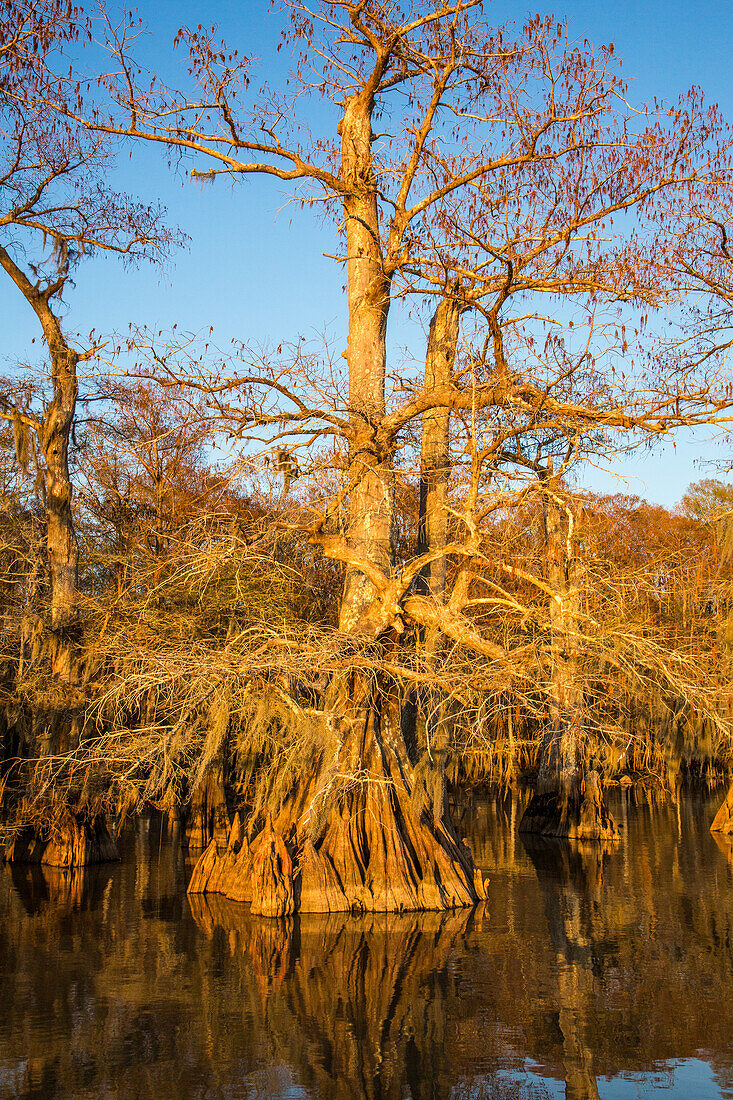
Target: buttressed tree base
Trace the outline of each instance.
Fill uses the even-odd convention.
[[[41,864],[68,869],[86,865],[117,861],[121,858],[117,847],[101,815],[86,819],[69,811],[63,817],[51,835],[45,839],[41,837],[36,829],[26,829],[14,838],[5,853],[5,861]]]
[[[492,27],[481,0],[380,3],[376,0],[289,0],[284,42],[296,51],[295,95],[250,87],[250,61],[214,41],[214,31],[182,29],[176,41],[191,55],[181,91],[129,61],[140,27],[131,12],[98,28],[106,53],[120,61],[81,98],[76,73],[42,85],[25,111],[51,111],[103,153],[112,139],[145,142],[192,159],[193,179],[257,174],[294,187],[294,201],[328,211],[338,229],[348,309],[345,367],[315,363],[302,351],[248,362],[243,375],[229,358],[210,370],[199,357],[151,352],[153,376],[200,398],[201,423],[242,443],[260,494],[274,468],[284,475],[283,495],[260,510],[268,556],[279,535],[304,540],[310,561],[333,566],[334,613],[313,629],[313,618],[251,615],[237,586],[227,618],[214,613],[201,634],[191,630],[190,590],[184,616],[169,615],[161,593],[178,569],[164,519],[172,484],[161,475],[146,509],[155,520],[146,541],[118,539],[113,603],[96,600],[106,632],[119,607],[128,617],[94,671],[115,681],[95,713],[105,768],[124,803],[191,806],[184,832],[191,846],[205,847],[189,889],[250,902],[255,913],[438,909],[473,905],[485,886],[452,826],[443,780],[455,722],[471,711],[495,716],[518,689],[542,732],[540,781],[522,828],[556,836],[612,840],[618,833],[604,802],[589,716],[613,675],[642,686],[663,678],[681,698],[688,665],[616,612],[610,587],[593,615],[597,576],[582,565],[577,511],[566,486],[574,464],[681,427],[727,421],[731,388],[660,358],[645,332],[648,312],[676,302],[694,250],[708,256],[706,201],[729,184],[728,154],[733,138],[693,91],[672,109],[627,110],[625,87],[611,60],[613,49],[574,45],[565,26],[537,16],[516,32]],[[33,429],[57,448],[45,458],[52,628],[88,629],[82,610],[68,451],[78,398],[78,352],[68,343],[50,306],[64,287],[55,271],[42,295],[7,251],[1,264],[39,316],[51,359],[55,420]],[[390,317],[408,295],[433,307],[425,371],[402,375],[386,356]],[[125,208],[124,236],[41,227],[65,260],[97,245],[144,251],[159,236],[155,216]],[[494,536],[508,516],[532,505],[541,520],[501,547]],[[301,111],[325,98],[339,114],[318,137]],[[75,686],[88,657],[75,642],[55,671]],[[211,702],[231,688],[240,702],[204,731]],[[243,720],[246,694],[265,701],[254,735]],[[202,530],[191,538],[198,561],[178,575],[204,577]],[[419,479],[418,538],[405,519]],[[147,635],[139,654],[127,639],[132,620]],[[120,486],[116,511],[129,519],[131,494]],[[209,608],[216,585],[205,583],[199,603]],[[123,611],[144,591],[144,614]],[[155,447],[182,427],[153,431]],[[409,731],[403,718],[410,705],[420,714]],[[139,563],[156,558],[146,583]]]
[[[589,783],[587,779],[585,793],[577,792],[564,796],[556,791],[534,794],[524,813],[520,826],[521,833],[580,840],[611,841],[620,839],[618,828],[606,805],[598,782]]]
[[[726,797],[715,817],[711,826],[711,831],[733,836],[733,784],[731,784]]]
[[[386,702],[380,709],[367,701],[351,713],[333,742],[340,741],[339,762],[344,774],[350,773],[349,781],[341,785],[330,754],[325,752],[314,778],[299,784],[275,815],[269,814],[256,835],[249,837],[236,814],[225,846],[213,838],[197,863],[189,885],[189,893],[219,893],[231,899],[250,903],[253,913],[275,917],[295,912],[443,910],[472,905],[486,896],[481,872],[475,868],[469,847],[458,840],[450,820],[446,801],[438,814],[414,797],[416,777],[404,751],[400,727]],[[320,803],[326,807],[317,832],[314,821]]]

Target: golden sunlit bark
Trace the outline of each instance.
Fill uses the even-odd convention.
[[[392,563],[391,531],[393,502],[391,455],[375,442],[376,429],[385,415],[386,336],[391,284],[383,266],[375,178],[371,152],[374,88],[381,74],[377,68],[366,87],[347,101],[340,125],[342,172],[350,191],[344,201],[345,232],[348,276],[348,341],[349,397],[351,428],[349,451],[350,513],[348,540],[350,548],[387,576]],[[370,631],[369,618],[377,595],[367,577],[355,567],[348,567],[340,611],[340,627],[345,633]]]
[[[600,775],[590,767],[588,742],[584,730],[584,698],[578,670],[577,649],[579,632],[580,570],[577,555],[577,535],[573,529],[579,518],[563,498],[560,478],[553,476],[551,462],[541,488],[547,584],[550,592],[548,607],[550,637],[548,711],[539,752],[539,767],[536,789],[520,823],[521,832],[588,840],[618,839],[618,830],[606,806]]]
[[[284,41],[300,50],[294,115],[275,91],[249,88],[249,62],[215,43],[212,31],[183,29],[177,41],[191,52],[181,90],[137,81],[134,17],[102,18],[98,30],[116,65],[80,98],[72,76],[41,92],[40,107],[96,139],[144,142],[193,157],[192,176],[256,174],[296,184],[295,201],[320,206],[336,224],[347,276],[347,381],[331,354],[241,352],[247,366],[191,349],[194,338],[145,337],[142,351],[161,386],[202,396],[201,422],[212,426],[212,446],[242,444],[232,485],[259,498],[259,531],[227,549],[250,569],[261,550],[274,575],[298,539],[307,544],[309,576],[324,564],[333,571],[323,622],[303,610],[308,588],[276,608],[264,583],[258,607],[242,598],[242,574],[235,569],[228,629],[189,608],[214,597],[225,539],[215,521],[176,548],[163,530],[167,486],[155,472],[152,580],[136,575],[134,556],[117,574],[117,603],[105,606],[102,634],[118,614],[118,634],[97,662],[102,684],[94,717],[129,736],[99,733],[126,798],[191,801],[189,840],[208,845],[191,887],[254,899],[255,908],[273,917],[306,908],[398,909],[475,903],[484,886],[454,834],[445,797],[427,795],[426,759],[441,776],[445,766],[449,709],[487,715],[522,693],[543,733],[539,787],[523,826],[564,836],[614,836],[585,723],[587,668],[607,669],[620,645],[627,668],[639,665],[643,639],[632,630],[604,636],[582,606],[572,513],[559,473],[537,487],[531,480],[549,456],[610,457],[620,445],[664,436],[675,427],[728,421],[732,397],[715,374],[689,375],[651,353],[645,334],[647,312],[677,301],[680,228],[724,179],[730,138],[690,93],[673,117],[659,107],[642,116],[629,109],[612,50],[572,45],[563,26],[538,16],[510,35],[485,23],[479,0],[384,6],[367,0],[324,0],[311,7],[293,0]],[[400,304],[441,294],[429,331],[423,384],[387,358],[388,319]],[[49,532],[60,599],[68,592],[72,547],[64,533],[63,449],[49,443],[57,483]],[[494,539],[492,527],[518,514],[533,495],[545,508],[543,564],[528,532],[519,550]],[[222,699],[231,685],[241,708],[227,715],[214,750],[204,730],[211,696]],[[313,133],[304,114],[313,91],[323,95],[340,117],[339,127]],[[432,716],[408,751],[403,719],[408,695]],[[659,646],[649,667],[672,683],[682,662]],[[456,369],[459,319],[468,310],[476,320]],[[134,627],[149,647],[140,655],[127,637],[131,608],[142,609]],[[417,533],[414,528],[415,443],[422,428]],[[265,700],[250,728],[248,692]],[[178,581],[160,559],[180,552]],[[70,362],[56,357],[53,369],[61,387]],[[229,828],[227,798],[243,817]],[[346,578],[339,601],[334,577]]]
[[[729,788],[726,796],[715,817],[711,826],[711,832],[727,835],[733,835],[733,783]]]

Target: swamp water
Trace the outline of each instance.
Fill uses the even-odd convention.
[[[578,845],[521,838],[516,832],[521,803],[475,799],[463,812],[462,828],[490,879],[487,903],[471,913],[309,917],[280,922],[248,917],[241,906],[216,897],[186,897],[190,865],[157,820],[138,822],[124,840],[124,862],[69,876],[36,867],[0,866],[0,1097],[135,1100],[262,1098],[516,1098],[733,1098],[733,843],[707,831],[722,791],[713,796],[652,805],[619,794],[612,808],[623,828],[619,846]]]

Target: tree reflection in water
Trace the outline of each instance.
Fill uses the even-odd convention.
[[[446,1030],[451,1025],[447,1002],[453,994],[451,964],[461,941],[483,915],[483,908],[447,913],[344,915],[305,915],[286,921],[265,921],[250,917],[243,906],[212,895],[192,895],[189,899],[195,919],[207,936],[213,937],[216,928],[225,929],[231,953],[245,955],[252,965],[258,995],[250,1002],[263,1034],[272,1045],[272,1060],[294,1060],[299,1067],[303,1085],[315,1096],[327,1098],[403,1098],[406,1084],[413,1097],[446,1095],[452,1075]]]
[[[543,895],[550,938],[556,959],[558,1020],[562,1041],[567,1100],[599,1100],[587,1022],[594,995],[591,963],[594,952],[594,911],[602,905],[603,861],[616,846],[602,842],[593,843],[552,840],[521,834],[521,841],[534,866]]]
[[[715,843],[723,854],[729,865],[733,870],[733,836],[720,833],[713,833],[712,835]]]
[[[510,800],[485,800],[466,807],[462,825],[491,881],[488,908],[452,914],[305,917],[283,922],[250,917],[244,907],[214,896],[185,898],[186,868],[180,848],[153,823],[142,822],[127,839],[124,863],[67,874],[17,866],[0,869],[0,1097],[62,1098],[340,1097],[361,1098],[435,1097],[534,1100],[605,1097],[612,1077],[614,1097],[637,1097],[664,1085],[665,1098],[688,1095],[723,1097],[733,1086],[733,842],[709,833],[710,812],[690,799],[661,805],[627,799],[613,811],[627,827],[614,851],[516,837],[522,806]],[[706,1083],[680,1092],[675,1059]]]
[[[64,868],[35,864],[25,864],[12,862],[9,866],[10,875],[20,900],[27,914],[33,916],[46,911],[58,916],[62,913],[71,913],[76,910],[93,909],[98,906],[112,879],[113,864],[76,865],[70,868]]]

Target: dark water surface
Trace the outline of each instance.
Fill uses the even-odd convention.
[[[186,898],[187,864],[157,821],[139,823],[126,840],[124,863],[68,878],[36,868],[0,867],[0,1095],[4,1098],[307,1098],[542,1098],[733,1097],[733,843],[710,836],[708,826],[722,791],[712,797],[651,806],[620,795],[614,807],[625,838],[614,848],[523,841],[515,832],[521,809],[515,802],[476,801],[464,811],[462,826],[490,879],[488,904],[475,912],[443,915],[305,918],[278,922],[249,917],[241,906],[216,898]]]

